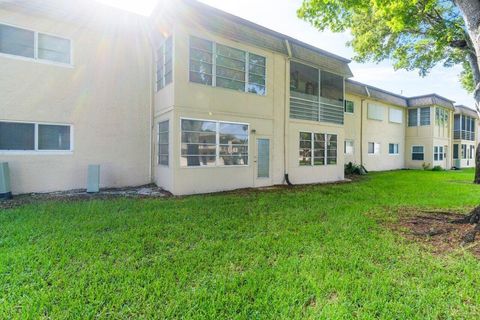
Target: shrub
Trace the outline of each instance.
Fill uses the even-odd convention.
[[[349,163],[345,165],[344,172],[345,170],[345,175],[364,175],[367,173],[363,166],[355,164],[351,162],[349,162]]]
[[[444,171],[444,169],[439,165],[435,166],[432,168],[432,171]]]
[[[429,170],[431,165],[430,163],[425,163],[425,162],[422,164],[422,168],[425,170]]]

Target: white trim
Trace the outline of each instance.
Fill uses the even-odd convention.
[[[310,148],[311,152],[311,156],[310,165],[300,165],[299,161],[297,161],[297,167],[301,168],[332,166],[337,166],[339,161],[339,153],[338,155],[339,142],[338,137],[339,137],[338,133],[318,132],[309,131],[303,130],[299,130],[297,135],[299,138],[297,146],[298,146],[300,152],[300,137],[301,133],[309,133],[311,138],[311,146]],[[324,159],[324,164],[322,165],[315,165],[314,161],[315,159],[315,150],[314,145],[315,147],[315,142],[314,135],[316,134],[323,134],[325,137],[324,144],[325,142]],[[333,136],[334,134],[337,138],[336,155],[336,164],[328,164],[327,161],[328,155],[327,140],[327,136],[329,135]]]
[[[400,154],[400,144],[398,143],[389,143],[388,150],[388,154],[391,156],[399,156]],[[390,145],[396,145],[397,147],[397,152],[395,153],[390,153]],[[395,151],[395,146],[394,149]]]
[[[268,95],[267,84],[268,83],[267,76],[268,71],[267,64],[268,58],[262,54],[251,52],[245,49],[241,49],[233,46],[220,43],[208,37],[194,35],[190,34],[188,38],[188,45],[189,51],[187,75],[190,84],[194,84],[229,90],[232,91],[241,92],[254,95],[261,97],[265,97]],[[244,90],[242,91],[229,88],[222,87],[218,87],[216,82],[217,78],[217,64],[216,60],[217,52],[217,44],[237,50],[241,51],[245,53],[245,71],[224,67],[225,68],[245,73],[245,80],[243,81],[231,79],[225,78],[230,80],[244,83]],[[191,74],[191,60],[192,60],[190,52],[191,46],[191,38],[194,37],[212,43],[212,64],[212,75],[206,74],[212,77],[211,85],[202,83],[195,82],[191,81],[190,72]],[[265,82],[264,86],[265,90],[264,94],[253,93],[248,91],[249,81],[249,55],[251,54],[258,55],[265,59],[265,67],[264,65],[265,72],[264,76]],[[237,59],[231,58],[235,60]]]
[[[218,168],[228,168],[251,167],[251,146],[250,127],[250,123],[245,123],[228,121],[207,119],[200,119],[184,117],[180,117],[180,128],[179,132],[180,136],[179,153],[179,161],[182,157],[182,121],[185,120],[197,121],[214,122],[216,125],[216,143],[215,166],[182,166],[180,163],[179,169],[195,169]],[[248,151],[247,155],[248,159],[248,164],[244,165],[219,165],[218,163],[220,156],[220,134],[219,129],[220,123],[232,124],[245,125],[247,126],[248,145]]]
[[[425,161],[425,146],[423,145],[413,145],[411,146],[411,150],[410,157],[411,161]],[[423,152],[421,154],[423,154],[423,160],[419,160],[413,159],[413,153],[414,155],[413,148],[416,147],[422,147]],[[420,154],[419,152],[414,153],[416,154]]]
[[[74,148],[74,128],[73,124],[64,123],[42,122],[23,121],[11,120],[4,120],[0,119],[0,122],[11,123],[29,124],[34,125],[34,150],[0,150],[0,154],[14,155],[15,154],[23,155],[28,154],[44,154],[48,155],[67,154],[73,154]],[[38,131],[39,125],[62,126],[66,127],[68,126],[70,130],[70,146],[69,150],[39,150],[38,145]]]
[[[74,68],[74,44],[72,39],[61,35],[43,32],[29,28],[0,21],[0,25],[3,25],[24,30],[29,31],[34,33],[34,56],[33,58],[17,55],[5,53],[0,53],[0,57],[20,60],[40,63],[54,66],[70,68]],[[58,38],[69,41],[70,45],[70,63],[65,63],[59,62],[46,59],[42,59],[38,58],[38,35],[41,34]]]

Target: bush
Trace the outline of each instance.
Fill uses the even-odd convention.
[[[425,162],[422,164],[422,168],[425,170],[429,170],[431,165],[430,163],[425,163]]]
[[[438,166],[434,166],[432,169],[432,171],[444,171],[444,170],[441,166],[437,165]]]
[[[364,175],[367,173],[363,166],[355,164],[351,162],[350,162],[344,166],[345,175]]]

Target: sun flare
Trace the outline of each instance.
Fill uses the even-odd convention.
[[[147,16],[150,15],[158,1],[159,0],[96,0],[99,2],[128,11]]]

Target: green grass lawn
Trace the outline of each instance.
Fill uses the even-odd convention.
[[[302,318],[339,319],[355,318],[362,319],[471,319],[480,317],[480,262],[467,252],[460,251],[440,256],[434,255],[421,246],[403,239],[382,225],[397,218],[397,207],[410,207],[466,210],[480,203],[480,187],[472,185],[473,170],[459,172],[403,171],[371,174],[361,181],[348,184],[298,187],[273,191],[260,191],[151,200],[123,199],[106,201],[46,202],[0,212],[0,319],[22,318],[83,319],[95,318],[296,319]]]

